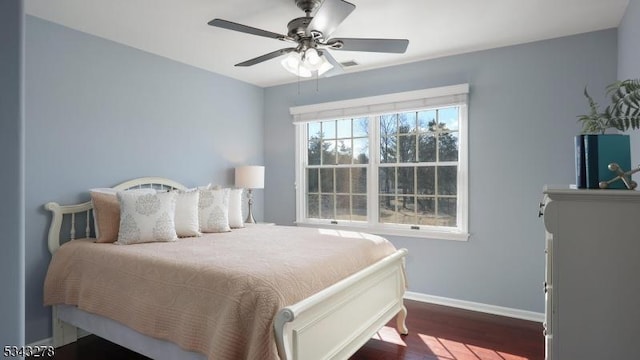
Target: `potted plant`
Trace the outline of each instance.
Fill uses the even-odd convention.
[[[605,108],[604,112],[599,112],[598,105],[589,94],[585,86],[584,94],[588,100],[590,111],[589,115],[582,115],[578,116],[578,121],[582,123],[583,128],[582,132],[586,134],[604,134],[607,129],[612,128],[622,131],[627,131],[629,128],[634,129],[640,129],[640,79],[630,79],[622,81],[617,81],[607,87],[607,94],[611,99],[611,103]]]
[[[578,116],[578,121],[582,123],[582,133],[587,135],[577,136],[575,140],[576,150],[576,180],[579,188],[625,188],[624,184],[620,182],[614,183],[610,181],[616,174],[614,169],[630,169],[631,163],[629,135],[615,134],[605,134],[608,129],[615,129],[620,132],[624,132],[630,129],[640,129],[640,80],[636,79],[615,82],[607,87],[607,94],[611,102],[601,113],[597,104],[589,94],[585,86],[584,94],[588,101],[590,111],[589,114]]]

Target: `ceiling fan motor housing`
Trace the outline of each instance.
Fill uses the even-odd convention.
[[[307,33],[307,28],[309,24],[313,18],[311,17],[299,17],[301,18],[296,18],[290,21],[287,26],[288,30],[288,36],[298,40],[305,37]]]
[[[309,15],[312,12],[320,5],[322,1],[320,0],[295,0],[296,6]]]

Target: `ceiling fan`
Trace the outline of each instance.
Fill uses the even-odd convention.
[[[346,38],[330,38],[332,33],[355,8],[355,5],[343,0],[294,0],[297,6],[306,13],[306,16],[293,19],[287,24],[288,34],[284,35],[217,18],[210,21],[209,25],[250,34],[275,39],[292,43],[294,46],[277,50],[237,64],[235,66],[251,66],[284,55],[288,55],[281,63],[285,69],[296,75],[303,77],[309,77],[316,73],[320,75],[333,75],[343,72],[342,67],[327,50],[356,51],[391,53],[404,53],[407,48],[409,41],[405,39]]]

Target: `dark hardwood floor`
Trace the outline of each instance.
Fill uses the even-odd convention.
[[[472,360],[544,360],[544,340],[540,323],[509,318],[413,301],[405,300],[408,311],[407,325],[410,334],[401,336],[395,331],[395,319],[385,327],[350,359],[354,360]],[[75,343],[57,349],[54,358],[60,360],[105,360],[109,359],[142,360],[147,358],[104,340],[94,336],[87,336]]]

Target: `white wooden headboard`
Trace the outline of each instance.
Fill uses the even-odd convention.
[[[53,254],[60,246],[64,240],[76,240],[76,216],[82,216],[86,221],[84,237],[89,238],[91,233],[91,229],[93,209],[92,203],[90,200],[84,203],[68,205],[60,205],[55,202],[50,202],[44,205],[45,209],[51,211],[53,214],[48,234],[48,245],[49,251]],[[123,182],[113,187],[113,189],[120,190],[126,190],[136,188],[152,188],[162,190],[185,190],[186,186],[172,180],[160,177],[142,177]],[[61,231],[63,222],[65,215],[70,219],[70,230],[68,236],[62,237]]]

